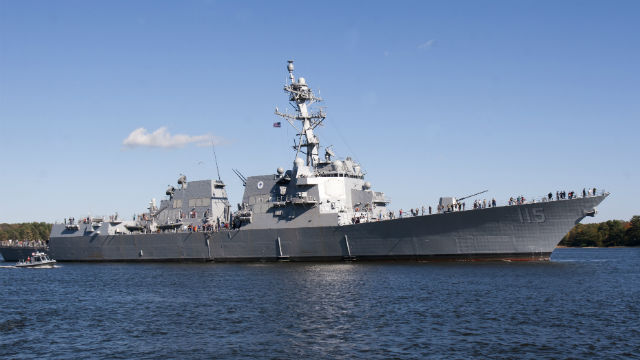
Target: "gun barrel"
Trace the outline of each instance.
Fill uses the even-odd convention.
[[[464,200],[471,197],[479,195],[483,193],[488,192],[488,190],[485,190],[474,194],[459,198],[456,199],[457,201]]]

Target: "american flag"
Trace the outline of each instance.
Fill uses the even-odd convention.
[[[273,125],[274,128],[280,128],[281,126],[281,122],[274,122]]]

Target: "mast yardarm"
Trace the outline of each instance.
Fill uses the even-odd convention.
[[[296,157],[301,147],[306,147],[306,165],[315,167],[319,161],[319,138],[314,134],[313,130],[325,120],[326,114],[320,109],[316,112],[312,112],[310,108],[313,103],[323,101],[320,97],[315,96],[313,92],[306,83],[305,79],[301,77],[296,80],[293,74],[294,67],[293,60],[289,60],[287,67],[289,74],[289,78],[288,82],[284,87],[284,91],[289,93],[289,100],[296,110],[296,114],[280,113],[276,107],[275,113],[283,118],[298,131],[299,139],[296,149]],[[297,128],[294,123],[294,119],[302,122],[302,129]]]

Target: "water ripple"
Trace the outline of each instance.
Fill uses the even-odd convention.
[[[315,358],[348,359],[423,358],[467,359],[472,358],[602,358],[639,357],[640,327],[637,320],[640,316],[640,249],[562,249],[554,252],[552,263],[458,263],[238,264],[66,264],[56,269],[34,272],[0,268],[0,284],[4,294],[0,311],[0,358],[186,358]]]

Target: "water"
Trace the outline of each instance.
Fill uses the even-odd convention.
[[[640,358],[640,248],[626,249],[557,249],[550,262],[532,263],[367,263],[309,264],[287,263],[251,264],[62,264],[56,269],[0,269],[0,358],[337,358],[565,358]]]

